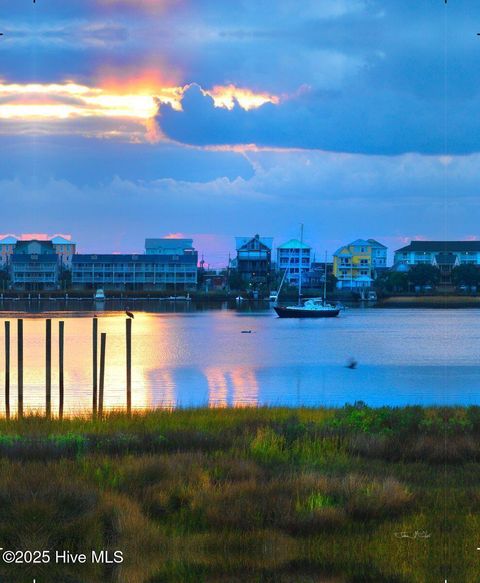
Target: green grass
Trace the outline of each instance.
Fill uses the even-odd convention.
[[[150,412],[131,416],[113,412],[100,421],[81,417],[58,421],[35,416],[17,420],[0,420],[0,547],[18,549],[68,549],[76,552],[103,548],[124,550],[126,562],[120,567],[98,565],[42,567],[33,570],[39,581],[144,583],[188,581],[229,582],[241,581],[318,582],[340,583],[360,581],[432,583],[449,576],[456,581],[477,581],[480,522],[480,408],[369,408],[361,403],[339,409],[202,409]],[[25,567],[8,568],[0,562],[0,580],[25,582]],[[430,538],[400,538],[397,533],[429,532]]]

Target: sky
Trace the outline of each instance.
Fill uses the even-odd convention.
[[[480,4],[465,0],[335,0],[39,0],[0,0],[0,161],[0,233],[71,233],[81,252],[142,252],[145,237],[190,236],[209,265],[221,267],[234,252],[234,236],[272,236],[277,244],[298,236],[303,223],[304,235],[320,256],[358,238],[376,238],[393,250],[413,239],[473,239],[479,237],[480,101]]]

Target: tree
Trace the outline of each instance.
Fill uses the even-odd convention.
[[[377,279],[374,284],[375,287],[378,291],[386,293],[393,293],[404,292],[408,291],[408,278],[407,274],[403,272],[392,271],[388,271],[381,274]]]
[[[480,269],[478,266],[471,264],[464,264],[455,267],[452,271],[452,282],[456,285],[476,286],[480,285]]]
[[[418,264],[411,267],[408,273],[408,280],[412,285],[417,286],[424,286],[428,285],[435,286],[437,285],[440,279],[440,272],[438,268],[430,264]]]
[[[245,283],[242,278],[240,273],[236,270],[235,269],[231,269],[229,273],[228,280],[229,289],[237,291],[245,288]]]

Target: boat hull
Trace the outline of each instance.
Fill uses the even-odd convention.
[[[340,309],[324,310],[310,310],[290,308],[278,306],[273,307],[280,318],[330,318],[335,317],[339,315]]]

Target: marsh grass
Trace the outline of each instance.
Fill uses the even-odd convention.
[[[307,409],[204,409],[150,412],[129,417],[114,411],[101,421],[80,417],[58,421],[30,415],[21,420],[0,420],[0,539],[4,547],[91,548],[123,548],[127,559],[122,566],[90,566],[80,573],[71,567],[42,572],[44,580],[134,583],[186,581],[317,581],[328,582],[381,581],[423,583],[442,579],[442,541],[449,536],[449,569],[457,580],[473,581],[476,555],[468,551],[480,528],[480,408],[369,408],[360,403],[337,410]],[[395,531],[430,531],[429,540],[403,540],[395,537]],[[0,575],[11,583],[24,582],[23,572],[0,565]],[[443,513],[446,487],[448,496],[447,516]]]

